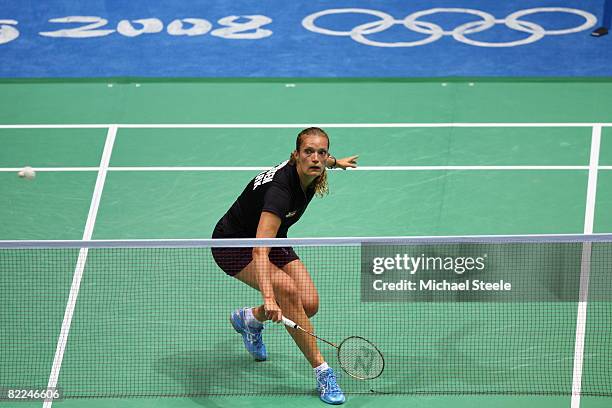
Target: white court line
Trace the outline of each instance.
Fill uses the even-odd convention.
[[[47,387],[48,390],[55,390],[58,380],[64,353],[68,339],[71,323],[79,292],[81,280],[87,259],[88,252],[88,248],[81,248],[76,265],[59,337],[57,343],[56,350]],[[108,130],[97,178],[86,223],[82,240],[87,241],[91,240],[107,172],[117,131],[117,127],[111,126]],[[52,404],[53,400],[45,400],[42,408],[50,408]]]
[[[271,166],[200,166],[156,166],[154,167],[113,167],[108,170],[113,171],[181,171],[260,171],[269,170]]]
[[[357,168],[347,170],[356,171],[435,171],[458,170],[462,171],[467,170],[586,170],[590,168],[587,166],[571,166],[539,165],[465,165],[447,165],[445,166],[361,166]]]
[[[489,166],[467,166],[361,166],[355,169],[347,169],[351,171],[461,171],[516,170],[589,170],[591,166],[559,166],[549,165]],[[113,172],[148,171],[262,171],[270,169],[270,166],[146,166],[142,167],[110,167],[106,170]],[[99,167],[32,167],[37,172],[79,172],[98,171]],[[0,168],[0,172],[18,172],[22,168]],[[604,167],[600,169],[612,169],[612,166]],[[341,171],[339,168],[335,171]]]
[[[286,124],[272,123],[268,124],[256,123],[245,124],[227,123],[171,124],[26,124],[0,125],[0,129],[73,129],[96,128],[107,128],[115,126],[118,128],[161,129],[165,128],[190,129],[277,129],[301,129],[313,126],[324,128],[435,128],[458,127],[475,127],[479,128],[486,127],[581,127],[612,126],[612,123],[514,123],[504,122],[480,123],[467,122],[463,123],[317,123],[300,123]]]
[[[33,167],[32,169],[37,172],[81,172],[98,171],[100,167]],[[23,169],[21,168],[0,168],[0,172],[17,172]]]
[[[458,170],[588,170],[590,166],[548,166],[544,165],[540,166],[535,165],[527,166],[512,166],[507,166],[360,166],[356,168],[349,168],[350,171],[435,171]],[[161,167],[111,167],[108,171],[261,171],[270,169],[270,166],[246,166],[242,167],[238,166],[205,166],[201,167],[195,166],[189,167],[171,166]],[[339,168],[335,170],[341,171]]]
[[[577,313],[572,388],[571,408],[580,408],[585,333],[586,329],[588,297],[591,253],[591,249],[592,245],[589,241],[583,244],[581,263],[579,298]],[[592,234],[594,226],[594,220],[596,200],[598,169],[602,128],[599,126],[594,126],[592,132],[590,162],[584,223],[584,234]]]

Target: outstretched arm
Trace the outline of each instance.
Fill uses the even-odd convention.
[[[351,156],[344,158],[340,158],[336,159],[333,155],[328,157],[326,163],[326,167],[331,168],[340,168],[344,170],[348,168],[357,168],[357,163],[358,155],[353,155],[355,156]]]

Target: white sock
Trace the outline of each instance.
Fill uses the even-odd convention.
[[[319,373],[330,368],[326,362],[323,362],[322,364],[317,367],[314,368],[315,375],[316,374],[320,374]]]
[[[245,311],[245,318],[247,325],[253,328],[259,328],[263,327],[263,323],[256,319],[256,318],[253,313],[252,308],[247,308]]]

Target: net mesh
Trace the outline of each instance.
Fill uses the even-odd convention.
[[[267,324],[263,334],[269,360],[257,364],[245,350],[240,336],[231,327],[227,319],[234,309],[261,304],[260,293],[220,271],[208,246],[140,248],[135,242],[112,248],[89,248],[85,258],[78,246],[62,248],[0,249],[0,386],[47,387],[75,273],[83,270],[57,384],[66,397],[91,397],[310,394],[316,385],[311,368],[281,325]],[[369,297],[372,264],[363,255],[373,251],[357,243],[332,244],[323,241],[318,245],[292,245],[311,275],[319,300],[317,305],[307,304],[316,334],[334,340],[356,335],[369,339],[380,348],[385,358],[385,372],[372,381],[359,381],[345,376],[340,384],[346,393],[368,393],[372,390],[394,394],[572,394],[581,281],[588,275],[588,301],[581,372],[582,394],[612,396],[612,282],[612,242],[589,243],[589,257],[585,259],[583,242],[505,244],[495,243],[466,248],[466,244],[425,244],[439,256],[486,251],[486,268],[479,274],[502,274],[517,287],[529,288],[530,293],[497,301],[498,292],[471,293],[452,291],[430,291],[420,298],[404,290],[398,299],[389,291],[389,298]],[[393,281],[423,275],[395,269],[376,276]],[[385,248],[401,254],[412,249],[428,258],[422,247],[408,242]],[[321,345],[322,353],[332,367],[338,366],[333,348]],[[455,274],[458,280],[467,278],[469,273]],[[528,271],[514,277],[516,270]]]

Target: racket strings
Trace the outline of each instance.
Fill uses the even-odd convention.
[[[343,341],[338,350],[338,357],[341,367],[351,376],[361,379],[372,379],[378,377],[382,372],[384,368],[384,360],[382,355],[376,347],[366,339],[359,337],[350,337]]]

